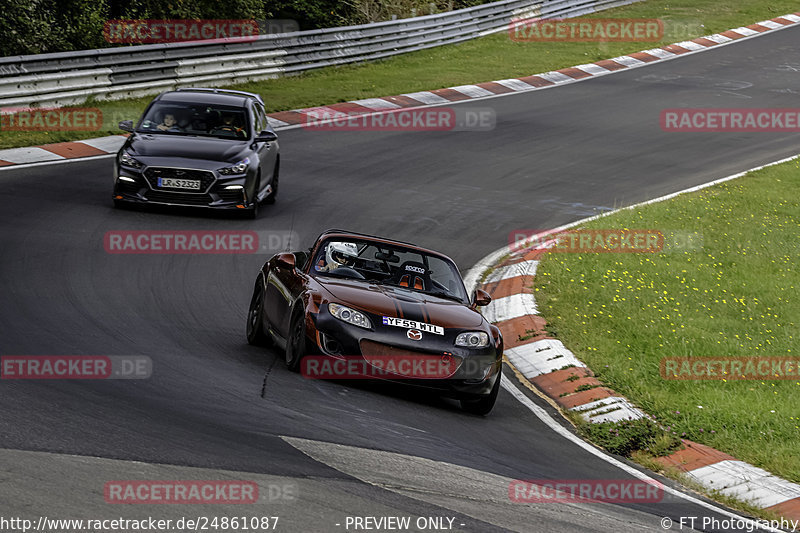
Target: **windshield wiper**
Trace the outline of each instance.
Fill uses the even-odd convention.
[[[393,283],[391,279],[386,279],[384,280],[373,280],[376,284],[395,288],[407,290],[411,292],[417,292],[429,295],[440,297],[458,302],[463,304],[464,300],[456,295],[445,291],[427,291],[419,289],[415,289],[410,287],[403,287]]]
[[[443,298],[455,301],[459,303],[464,303],[462,299],[455,295],[451,293],[444,291],[434,291],[432,290],[428,291],[419,289],[407,288],[409,290],[413,292],[419,292],[424,294]],[[404,286],[399,288],[405,288]]]
[[[167,131],[159,130],[137,130],[137,133],[148,134],[166,134],[170,135],[193,136],[198,136],[195,134],[184,132]]]
[[[448,299],[459,302],[459,303],[463,303],[463,300],[457,296],[448,292],[438,291],[419,291],[427,294]]]

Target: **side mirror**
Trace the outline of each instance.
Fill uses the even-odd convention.
[[[118,124],[119,129],[128,132],[134,132],[133,120],[126,120],[124,121],[120,121]]]
[[[257,135],[255,139],[256,142],[272,142],[277,140],[277,135],[273,132],[269,130],[264,130]]]
[[[288,270],[293,270],[295,267],[295,258],[294,254],[290,253],[281,253],[277,255],[276,262],[277,267],[281,269]]]
[[[477,289],[473,296],[473,302],[472,307],[474,308],[480,306],[485,306],[489,304],[492,299],[490,295],[481,289]]]

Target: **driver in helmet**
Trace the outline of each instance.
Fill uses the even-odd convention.
[[[329,272],[341,267],[353,267],[355,260],[358,256],[358,249],[356,244],[351,242],[332,242],[327,246],[326,253],[326,264],[318,269],[320,271]]]

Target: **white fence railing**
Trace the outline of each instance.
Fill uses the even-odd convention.
[[[504,0],[457,11],[373,24],[258,36],[252,40],[233,42],[193,42],[144,45],[38,55],[0,57],[0,106],[56,106],[82,103],[89,97],[108,99],[143,96],[182,86],[217,86],[254,80],[273,78],[323,67],[380,59],[408,52],[464,41],[509,29],[512,20],[531,17],[558,18],[575,17],[640,0]]]

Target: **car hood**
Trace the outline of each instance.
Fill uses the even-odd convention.
[[[421,322],[427,322],[447,328],[473,328],[481,326],[483,319],[481,314],[458,302],[411,290],[361,281],[332,278],[317,278],[321,286],[331,294],[337,302],[359,308],[374,314],[393,317],[400,317]]]
[[[137,134],[132,137],[128,150],[133,151],[137,157],[167,157],[236,163],[248,147],[247,141],[239,141],[191,136],[187,136],[164,134]]]

